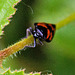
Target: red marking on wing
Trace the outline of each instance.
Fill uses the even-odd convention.
[[[46,24],[42,23],[38,23],[37,26],[41,26],[47,28]]]
[[[47,35],[46,39],[48,39],[50,35],[50,31],[51,30],[47,29]]]
[[[49,39],[50,41],[52,38],[52,33],[51,31],[51,35]]]

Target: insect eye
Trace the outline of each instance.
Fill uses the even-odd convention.
[[[35,33],[37,31],[34,30],[33,32]]]
[[[38,37],[39,34],[40,33],[36,33]]]

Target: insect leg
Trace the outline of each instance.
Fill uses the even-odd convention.
[[[44,45],[43,44],[40,40],[41,39],[37,39],[39,40],[39,43],[40,45]]]
[[[33,29],[31,27],[27,29],[26,32],[26,37],[28,37],[30,32],[32,35],[33,33]],[[34,48],[36,45],[36,38],[34,38],[34,45],[32,46],[24,46],[26,47],[30,47]]]
[[[27,29],[26,32],[26,39],[29,35],[30,32],[32,35],[33,30],[31,27]]]

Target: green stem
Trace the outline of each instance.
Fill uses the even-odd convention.
[[[14,44],[15,45],[9,46],[9,47],[4,49],[0,51],[0,65],[2,68],[2,62],[5,58],[9,56],[22,49],[27,45],[29,45],[33,43],[34,41],[34,40],[33,36],[29,36],[28,38],[25,38]],[[75,13],[73,14],[72,15],[68,17],[56,24],[57,29],[61,28],[61,27],[65,26],[72,21],[75,20]]]
[[[2,68],[2,63],[3,59],[4,59],[9,56],[22,49],[26,46],[32,44],[34,42],[34,38],[31,36],[27,37],[29,38],[25,38],[14,44],[15,45],[9,46],[9,47],[4,49],[0,51],[0,65]]]
[[[56,24],[57,29],[61,28],[61,27],[65,26],[72,21],[74,21],[75,19],[75,13],[73,14],[61,21]]]

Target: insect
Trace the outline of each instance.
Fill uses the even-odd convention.
[[[51,42],[54,36],[56,28],[56,25],[54,24],[45,23],[41,22],[43,23],[34,23],[35,28],[34,31],[31,27],[27,29],[26,34],[27,38],[29,34],[29,32],[33,35],[34,39],[34,46],[27,46],[30,47],[35,47],[36,45],[36,39],[38,39],[40,43],[40,44],[44,44],[40,41],[43,40],[47,42]]]

